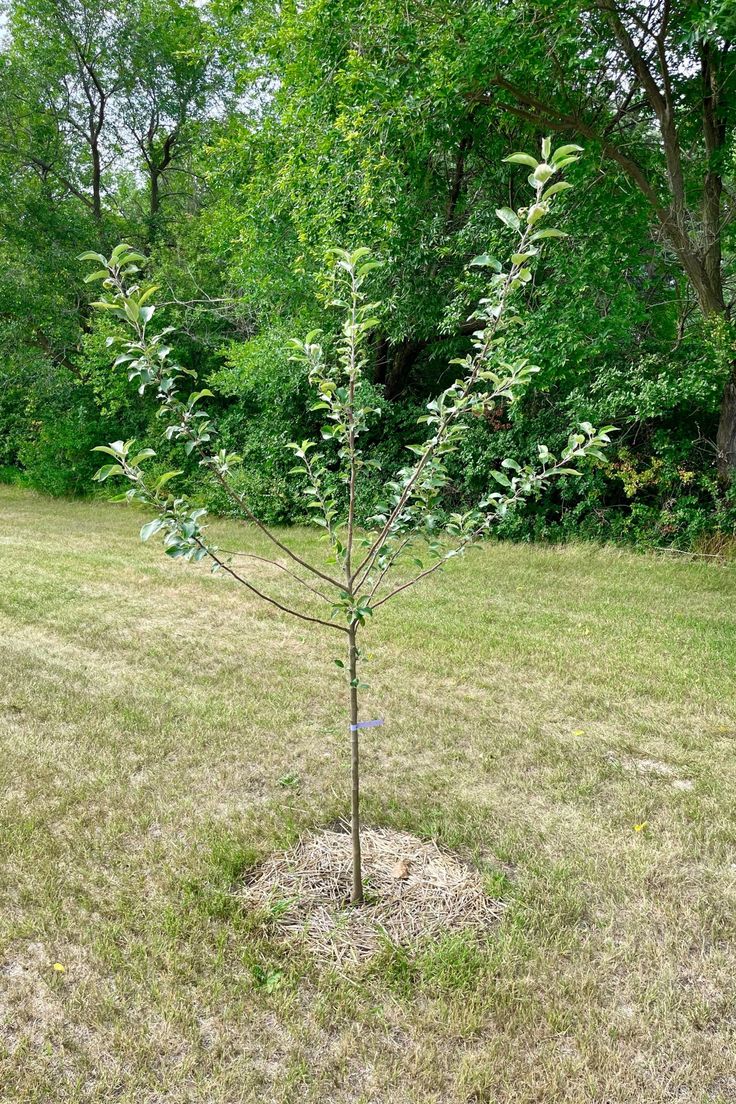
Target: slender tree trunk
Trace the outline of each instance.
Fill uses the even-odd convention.
[[[161,174],[157,166],[153,165],[150,170],[149,183],[149,203],[148,226],[148,238],[149,244],[152,244],[158,236],[160,203],[160,178]]]
[[[356,630],[355,624],[351,624],[349,631],[350,724],[351,746],[351,777],[352,781],[351,798],[352,878],[351,904],[356,905],[363,904],[363,892],[360,829],[359,746],[358,713],[358,690]]]
[[[151,223],[155,223],[160,207],[160,201],[159,180],[160,174],[157,167],[152,167],[150,174],[149,216]]]
[[[101,158],[98,145],[95,140],[92,145],[92,168],[93,216],[96,222],[100,222],[102,215],[101,190],[102,180]]]

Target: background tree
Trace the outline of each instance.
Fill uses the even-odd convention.
[[[674,253],[694,293],[702,316],[724,318],[729,324],[728,345],[735,347],[730,327],[733,271],[730,249],[724,266],[724,237],[732,231],[736,207],[734,184],[734,131],[736,127],[736,12],[719,1],[697,4],[665,0],[579,0],[554,6],[518,0],[507,8],[502,26],[494,17],[491,44],[502,49],[491,62],[493,79],[483,79],[470,101],[492,106],[502,102],[513,116],[546,130],[574,133],[597,145],[601,152],[644,195],[658,226],[663,244]],[[715,450],[719,472],[727,480],[736,463],[736,357],[732,354],[720,407]],[[508,78],[510,58],[514,58],[513,79]]]
[[[507,71],[535,74],[534,24],[488,5],[377,5],[346,2],[328,8],[309,4],[266,22],[255,44],[276,90],[252,127],[231,129],[215,152],[212,171],[216,214],[210,232],[211,250],[229,258],[233,280],[247,298],[253,337],[226,346],[227,365],[217,375],[219,387],[248,400],[248,423],[227,417],[238,447],[248,451],[264,474],[263,499],[270,495],[274,518],[299,516],[284,479],[269,381],[278,373],[277,402],[283,409],[284,435],[297,418],[301,432],[312,432],[300,384],[277,354],[278,336],[299,325],[311,301],[324,250],[335,239],[367,240],[387,260],[377,279],[377,294],[386,305],[380,333],[374,335],[369,374],[385,413],[372,445],[386,452],[409,438],[413,407],[443,383],[446,362],[467,345],[466,317],[479,286],[466,272],[467,260],[497,237],[494,212],[497,194],[515,195],[516,183],[497,163],[498,144],[529,124],[510,111],[506,94],[477,99],[478,87],[504,58]],[[539,434],[562,440],[567,418],[613,416],[625,428],[609,470],[548,493],[536,509],[503,525],[502,531],[549,536],[581,531],[610,536],[634,535],[654,543],[695,539],[711,526],[731,527],[729,500],[714,484],[713,446],[728,357],[723,332],[705,325],[678,259],[654,226],[651,205],[605,158],[595,156],[573,169],[578,184],[570,216],[571,240],[536,273],[527,294],[539,306],[518,330],[518,350],[535,350],[542,321],[546,336],[556,335],[539,387],[508,416],[489,411],[469,437],[453,478],[453,501],[468,501],[488,465],[499,461],[510,447],[531,456]],[[577,67],[586,31],[572,20],[568,47]],[[657,148],[642,145],[646,170],[658,174]]]
[[[0,117],[0,387],[0,425],[7,426],[0,445],[0,466],[9,475],[20,468],[34,484],[54,493],[82,493],[89,484],[89,450],[111,414],[131,432],[145,432],[145,414],[125,403],[115,380],[110,378],[104,353],[104,333],[97,333],[75,260],[80,238],[106,250],[124,235],[145,239],[165,223],[166,237],[156,239],[158,271],[166,270],[171,298],[202,297],[202,289],[192,288],[186,260],[188,228],[205,200],[203,146],[228,119],[227,83],[218,64],[218,26],[207,10],[190,3],[158,0],[133,13],[120,4],[101,8],[92,0],[68,4],[55,0],[14,0],[5,6],[6,30],[0,64],[3,113]],[[191,356],[204,356],[214,327],[201,309],[199,330],[191,336]]]
[[[10,92],[7,101],[3,144],[14,152],[18,160],[42,175],[50,175],[90,209],[97,223],[102,219],[106,174],[114,159],[110,116],[115,96],[121,90],[123,77],[116,65],[129,20],[116,9],[92,0],[32,0],[11,6],[9,16],[11,35],[17,47],[13,57]]]
[[[480,272],[467,264],[480,250],[500,248],[503,229],[494,216],[499,194],[515,207],[520,183],[501,161],[503,150],[537,137],[538,119],[495,76],[555,105],[619,143],[668,205],[669,185],[657,124],[644,93],[636,91],[613,131],[626,59],[603,15],[576,3],[499,5],[355,1],[199,6],[150,0],[146,35],[119,9],[119,51],[110,54],[117,91],[107,111],[102,145],[112,158],[103,175],[102,219],[93,219],[89,178],[77,171],[88,156],[82,137],[39,123],[34,143],[56,174],[29,166],[8,117],[9,144],[0,146],[0,423],[9,427],[2,445],[3,472],[45,490],[75,492],[89,485],[89,440],[101,439],[110,416],[126,435],[152,439],[154,404],[141,407],[122,391],[105,360],[106,322],[90,317],[88,292],[74,277],[73,242],[84,239],[106,254],[119,239],[147,242],[166,320],[180,329],[180,357],[217,388],[220,432],[245,461],[236,478],[266,519],[281,522],[303,520],[306,507],[288,474],[284,443],[319,431],[306,382],[285,351],[288,336],[318,324],[334,339],[336,320],[327,308],[315,316],[315,299],[327,300],[323,255],[335,241],[365,241],[385,262],[372,281],[385,309],[370,338],[364,383],[383,414],[368,430],[371,450],[389,467],[397,465],[427,399],[447,385],[449,362],[470,348],[469,312],[483,290]],[[622,429],[607,467],[550,487],[523,513],[510,513],[497,527],[502,536],[563,539],[570,534],[688,548],[735,529],[736,498],[717,477],[716,439],[734,353],[729,309],[734,229],[725,217],[733,176],[733,149],[727,137],[721,164],[723,314],[703,314],[695,289],[647,196],[598,142],[585,140],[593,154],[568,170],[577,186],[567,211],[570,237],[538,266],[524,293],[529,309],[516,331],[513,354],[533,356],[542,335],[549,353],[535,388],[511,408],[485,409],[449,462],[451,478],[441,503],[444,513],[473,504],[490,469],[510,453],[531,461],[539,438],[562,448],[570,422],[615,419]],[[689,243],[700,250],[700,203],[705,165],[693,26],[710,27],[723,56],[726,14],[670,4],[667,42],[675,75],[672,94],[683,158]],[[14,0],[2,55],[3,74],[29,74],[8,91],[25,103],[36,67],[33,38],[14,30],[26,0]],[[183,475],[215,511],[231,509],[216,480],[200,485],[196,467],[185,462]],[[357,509],[364,522],[381,499],[381,482],[366,472]],[[133,132],[143,141],[158,179],[158,212],[151,218],[151,172]],[[720,119],[729,112],[730,49],[725,52]],[[34,93],[32,119],[52,126]],[[190,76],[198,92],[184,108]]]
[[[179,0],[147,0],[138,10],[136,22],[126,35],[124,57],[120,59],[121,69],[128,74],[118,118],[118,127],[123,143],[132,138],[133,154],[138,157],[146,177],[149,241],[156,237],[161,225],[162,202],[167,198],[180,200],[173,210],[196,211],[196,188],[199,183],[191,158],[193,146],[207,121],[227,112],[228,77],[219,64],[217,34],[197,5]]]

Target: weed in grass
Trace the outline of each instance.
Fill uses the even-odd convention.
[[[277,780],[278,785],[285,789],[296,791],[300,788],[301,782],[298,775],[290,772],[284,775]]]
[[[251,973],[253,980],[254,988],[258,990],[262,990],[270,994],[280,987],[284,979],[284,974],[283,970],[268,966],[262,966],[256,962],[251,968]]]

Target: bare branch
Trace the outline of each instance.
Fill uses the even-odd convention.
[[[330,621],[295,610],[283,604],[273,597],[266,594],[245,579],[221,558],[203,542],[195,537],[196,542],[220,568],[258,597],[284,612],[301,620],[319,624],[325,627],[344,633],[348,633],[348,628]]]
[[[332,599],[321,591],[314,587],[286,566],[278,561],[252,553],[248,553],[240,551],[219,549],[227,554],[232,556],[250,559],[275,567],[288,575],[308,590],[330,605],[332,604]]]
[[[229,483],[211,462],[208,466],[220,484],[232,500],[237,503],[252,523],[277,547],[296,563],[341,591],[344,589],[344,583],[334,578],[303,559],[277,538],[273,532],[265,524],[260,521],[247,504],[245,500]]]

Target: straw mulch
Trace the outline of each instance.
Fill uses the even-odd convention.
[[[347,831],[326,830],[305,837],[291,850],[270,857],[242,889],[247,907],[265,914],[276,933],[289,941],[303,942],[313,951],[341,962],[365,960],[386,944],[405,945],[420,939],[434,939],[453,932],[477,934],[487,931],[500,915],[500,904],[485,895],[480,875],[460,859],[412,835],[388,829],[365,829],[362,833],[363,870],[366,904],[356,909],[349,905],[351,882],[351,840]]]

